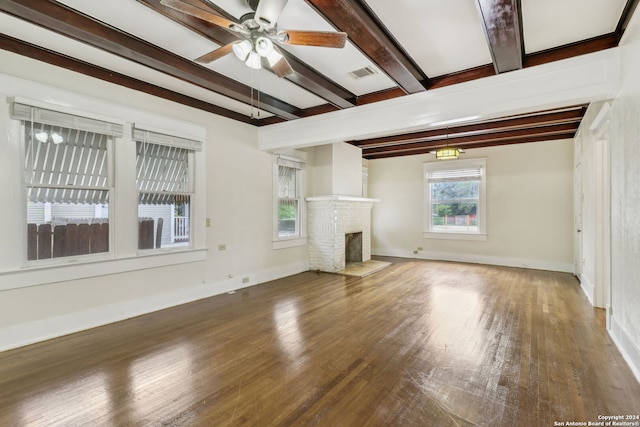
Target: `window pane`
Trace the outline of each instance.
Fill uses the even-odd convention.
[[[162,192],[187,193],[191,191],[190,185],[189,158],[189,149],[175,147],[137,141],[137,190],[145,192]]]
[[[144,203],[139,201],[138,208],[138,249],[167,248],[185,246],[189,246],[190,242],[190,196],[172,196],[168,198],[168,203]],[[151,194],[139,193],[139,200],[151,200],[155,194]]]
[[[83,255],[109,251],[109,220],[108,191],[98,191],[97,199],[103,199],[105,203],[85,203],[27,202],[28,259],[31,260]],[[31,188],[31,191],[47,190],[45,189]]]
[[[25,124],[26,136],[25,176],[27,184],[35,186],[41,185],[66,187],[70,186],[79,187],[108,188],[107,143],[110,137],[106,135],[29,122]],[[49,197],[58,198],[55,190],[49,190]],[[85,192],[78,192],[72,196],[86,196]],[[84,202],[80,199],[69,199],[68,202]],[[39,198],[41,202],[52,201]],[[33,197],[35,193],[29,193],[29,197]],[[68,192],[66,197],[72,197]]]
[[[294,236],[298,234],[297,217],[298,219],[298,200],[280,199],[278,209],[278,233],[279,237]]]
[[[298,198],[297,189],[297,173],[298,169],[291,167],[283,166],[279,166],[278,169],[279,174],[278,185],[278,196],[282,198]]]
[[[25,135],[25,175],[27,198],[27,260],[33,260],[83,255],[109,251],[109,205],[107,148],[111,136],[88,131],[27,121],[24,123]]]
[[[139,191],[138,210],[138,249],[170,248],[190,245],[190,210],[191,196],[183,193],[190,193],[192,183],[189,165],[189,155],[192,151],[187,149],[159,144],[137,141],[137,177],[136,184]]]
[[[479,185],[478,181],[458,181],[456,182],[439,182],[431,184],[432,198],[432,208],[431,231],[442,232],[478,232],[478,203]]]
[[[441,182],[431,183],[432,193],[432,200],[436,201],[447,200],[451,200],[478,199],[479,191],[479,181],[472,181]]]

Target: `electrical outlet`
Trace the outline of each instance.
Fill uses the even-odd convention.
[[[249,283],[249,277],[243,277],[242,279],[242,283],[244,284]]]
[[[218,250],[221,251],[225,251],[226,249],[226,244],[219,244],[218,246]]]
[[[211,220],[210,218],[206,218],[206,227],[210,227],[211,225]]]

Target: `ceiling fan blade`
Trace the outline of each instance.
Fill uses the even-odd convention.
[[[271,65],[271,67],[275,74],[280,78],[285,77],[290,74],[294,73],[294,71],[290,64],[282,54],[280,50],[274,45],[274,49],[280,56],[280,58],[275,64]]]
[[[196,7],[179,0],[161,0],[160,3],[165,6],[184,13],[209,22],[231,31],[238,32],[242,32],[243,28],[238,24],[221,16]]]
[[[283,10],[286,5],[288,0],[260,0],[256,10],[254,19],[261,23],[265,28],[269,29],[274,27]]]
[[[314,46],[336,48],[342,48],[345,46],[347,38],[347,34],[343,32],[302,31],[301,30],[282,30],[277,35],[278,42],[291,45]]]
[[[206,64],[210,63],[224,56],[225,56],[233,51],[233,45],[236,43],[230,43],[204,55],[196,59],[195,58],[195,62]]]

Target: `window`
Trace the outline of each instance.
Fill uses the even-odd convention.
[[[16,214],[4,215],[6,238],[0,240],[0,250],[5,256],[0,257],[0,289],[13,289],[51,282],[50,268],[55,266],[56,280],[72,280],[206,260],[206,196],[204,185],[206,180],[205,127],[198,124],[52,88],[44,91],[55,103],[39,100],[42,88],[11,78],[16,90],[33,97],[14,96],[8,108],[0,112],[0,128],[5,136],[5,149],[0,157],[5,178],[3,197],[5,210]],[[153,249],[140,251],[138,241],[138,210],[140,206],[153,208],[170,204],[173,209],[162,219],[169,231],[163,232],[159,247],[168,249],[156,250],[157,216],[152,215]],[[137,160],[148,163],[143,172],[158,171],[138,176]],[[167,235],[172,240],[169,244],[162,243]]]
[[[301,159],[276,156],[274,163],[274,217],[275,221],[274,230],[274,241],[291,241],[291,244],[278,247],[285,247],[305,244],[306,231],[305,220],[304,180],[305,164]]]
[[[191,243],[191,207],[193,202],[194,180],[193,168],[195,149],[200,147],[198,142],[169,136],[153,132],[135,129],[134,136],[136,143],[136,182],[138,193],[138,249],[189,247]]]
[[[24,177],[26,197],[27,249],[27,261],[110,252],[109,214],[109,201],[112,197],[112,177],[111,154],[114,138],[122,135],[122,126],[120,125],[21,104],[14,102],[12,117],[21,121],[24,144]]]
[[[432,238],[464,239],[471,240],[486,240],[485,226],[486,222],[485,191],[486,159],[470,159],[446,162],[433,162],[424,164],[425,188],[425,237]]]

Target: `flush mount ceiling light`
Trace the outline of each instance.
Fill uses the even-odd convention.
[[[435,151],[436,159],[441,160],[449,160],[458,159],[461,152],[464,152],[461,150],[456,148],[448,147],[443,147],[445,148],[440,148]]]

